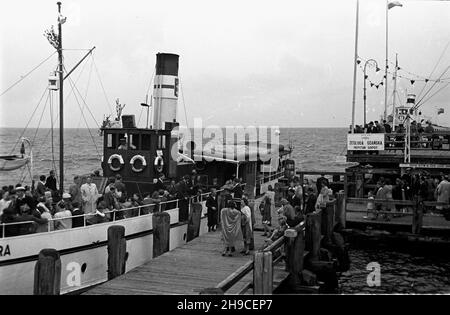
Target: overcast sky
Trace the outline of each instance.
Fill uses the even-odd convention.
[[[63,47],[70,49],[84,49],[96,46],[94,60],[109,101],[105,100],[91,57],[72,75],[74,81],[81,74],[77,87],[86,99],[92,114],[99,124],[117,97],[126,105],[124,114],[135,114],[138,121],[153,70],[157,51],[180,54],[180,77],[184,98],[179,99],[178,121],[185,122],[183,103],[186,107],[188,122],[192,125],[193,117],[203,117],[205,124],[230,125],[278,125],[282,127],[347,127],[351,121],[351,113],[356,0],[287,1],[243,0],[100,1],[65,0],[62,9],[67,21],[63,26]],[[403,0],[403,6],[389,10],[389,59],[393,62],[398,52],[400,68],[425,77],[430,74],[450,40],[450,2]],[[56,0],[0,1],[0,93],[51,54],[54,50],[43,35],[44,30],[56,22]],[[48,74],[58,64],[55,56],[1,98],[0,127],[24,127],[46,87]],[[359,55],[366,59],[375,58],[383,69],[385,56],[385,0],[360,0]],[[436,108],[445,107],[445,114],[439,116],[439,122],[450,121],[450,85],[423,107],[425,115],[436,116]],[[384,87],[368,89],[368,120],[378,119],[384,108]],[[75,99],[71,95],[66,104],[65,120],[67,127],[86,127]],[[404,101],[406,92],[419,94],[423,86],[420,81],[412,85],[406,80],[399,80],[400,101]],[[362,123],[363,72],[358,68],[357,107],[357,123]],[[66,50],[65,55],[66,68],[70,69],[86,53],[81,50]],[[435,71],[434,78],[438,77],[450,63],[450,46]],[[41,127],[50,127],[50,109],[48,104],[42,117]],[[37,126],[45,104],[46,97],[29,125]],[[376,83],[382,79],[383,74],[368,70],[369,79]],[[97,127],[91,115],[85,111],[89,127]],[[70,83],[65,83],[66,96],[71,91]],[[145,124],[145,115],[141,115],[140,125]],[[450,70],[444,77],[450,77]]]

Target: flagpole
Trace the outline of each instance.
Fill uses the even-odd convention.
[[[397,81],[398,60],[398,55],[396,52],[395,74],[394,77],[394,83],[393,102],[393,108],[392,113],[393,119],[392,128],[392,132],[396,131],[395,130],[395,125],[396,121],[395,116],[396,95]]]
[[[59,164],[60,168],[60,194],[62,195],[64,192],[64,116],[63,93],[63,83],[64,79],[63,70],[63,60],[62,37],[62,22],[63,24],[61,13],[61,2],[57,2],[58,10],[58,47],[57,49],[58,53],[58,57],[59,65],[58,63],[59,81],[60,84],[59,89],[59,114],[60,126],[59,130],[60,136]]]
[[[385,35],[386,41],[386,46],[385,44],[386,50],[386,57],[385,64],[386,62],[385,69],[385,101],[384,118],[386,121],[387,113],[388,85],[388,0],[386,0],[385,8],[386,12],[386,27],[385,32],[386,30],[386,37]]]
[[[358,46],[358,34],[359,14],[359,0],[357,0],[356,5],[356,21],[355,38],[355,42],[354,61],[353,82],[353,89],[352,110],[352,124],[351,133],[354,133],[355,125],[355,111],[356,91],[356,83],[357,75],[356,77],[357,71],[357,64],[358,52],[357,54]]]

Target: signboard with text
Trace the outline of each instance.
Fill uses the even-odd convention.
[[[348,134],[347,141],[347,150],[362,151],[375,151],[384,150],[385,145],[384,142],[385,139],[384,134],[377,134],[354,133],[356,134]]]

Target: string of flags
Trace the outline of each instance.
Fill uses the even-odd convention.
[[[411,72],[404,69],[397,65],[397,73],[397,79],[403,79],[409,81],[410,84],[413,85],[417,82],[422,82],[426,83],[430,82],[443,83],[450,83],[450,78],[433,79],[421,76]],[[365,79],[369,81],[370,86],[378,89],[379,87],[384,85],[384,80],[386,79],[386,75],[383,75],[382,79],[378,82],[371,80],[366,73]],[[361,70],[364,71],[364,64],[368,61],[358,55],[357,63]],[[369,62],[366,65],[370,68],[375,69],[376,72],[379,72],[381,69],[373,63]],[[390,72],[388,69],[387,73],[390,75],[393,75],[392,79],[395,80],[395,73],[391,70]],[[390,63],[395,72],[395,64],[391,62]],[[398,71],[402,71],[404,73],[409,74],[407,75],[403,74],[398,72]],[[390,69],[389,64],[385,68]]]

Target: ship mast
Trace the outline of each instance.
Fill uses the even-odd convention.
[[[59,159],[60,173],[60,194],[62,195],[64,191],[64,117],[63,112],[64,108],[63,103],[63,62],[62,39],[62,27],[63,19],[61,15],[61,2],[57,2],[58,8],[58,15],[59,13],[58,22],[58,49],[57,47],[59,66],[58,64],[59,80],[59,105],[60,111],[59,115],[60,119],[60,125],[59,129],[60,133],[60,155]]]

